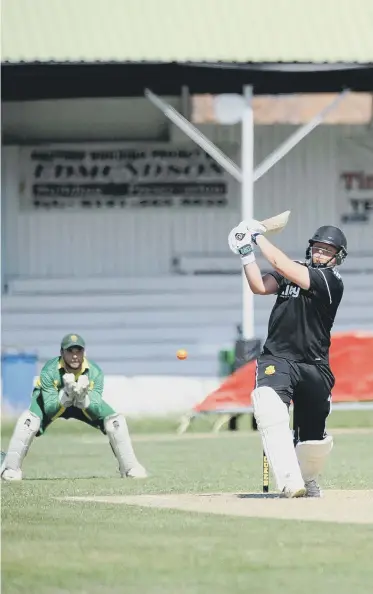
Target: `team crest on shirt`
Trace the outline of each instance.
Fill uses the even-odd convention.
[[[274,365],[271,365],[267,366],[264,372],[267,375],[273,375],[275,372],[275,367]]]

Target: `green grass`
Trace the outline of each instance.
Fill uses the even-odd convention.
[[[373,526],[241,518],[97,503],[62,502],[54,499],[61,496],[88,495],[206,492],[259,490],[261,478],[261,450],[258,434],[243,430],[236,433],[225,433],[206,439],[201,438],[162,440],[160,435],[136,441],[136,433],[173,433],[177,425],[175,418],[158,421],[150,420],[129,422],[138,456],[152,474],[149,480],[138,482],[118,478],[116,463],[104,436],[76,422],[56,421],[44,436],[35,440],[24,464],[25,481],[18,484],[2,483],[2,594],[221,594],[232,593],[291,594],[306,591],[328,594],[334,590],[341,594],[369,594],[372,588]],[[337,434],[334,448],[323,481],[325,488],[373,489],[373,433]],[[373,414],[365,411],[363,415],[334,413],[333,424],[339,426],[373,426]],[[211,429],[212,419],[197,419],[191,431]],[[3,448],[7,445],[12,426],[3,425]],[[242,429],[249,426],[248,420],[243,418]]]

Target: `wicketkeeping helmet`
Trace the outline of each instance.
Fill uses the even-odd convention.
[[[332,226],[323,226],[318,228],[314,234],[309,240],[309,245],[306,252],[306,260],[312,267],[312,258],[311,249],[315,242],[320,242],[333,246],[337,251],[334,257],[336,260],[336,264],[339,265],[343,262],[347,255],[347,240],[343,232],[339,228]],[[329,264],[327,263],[321,266],[326,266]]]

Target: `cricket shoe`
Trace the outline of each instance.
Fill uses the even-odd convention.
[[[21,481],[22,479],[22,470],[20,469],[15,470],[9,468],[5,468],[1,475],[1,479],[7,481]]]
[[[126,477],[130,478],[139,479],[143,479],[148,477],[148,475],[144,467],[140,465],[139,465],[132,468],[128,471],[126,473]]]
[[[306,497],[314,497],[318,498],[322,497],[322,494],[319,486],[316,481],[316,480],[312,479],[314,480],[309,480],[305,482],[306,492]]]
[[[286,498],[297,498],[304,497],[306,494],[306,488],[303,484],[303,486],[299,486],[299,483],[298,486],[294,486],[290,485],[289,486],[285,486],[282,492],[283,496]]]

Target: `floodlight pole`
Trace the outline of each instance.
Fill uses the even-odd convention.
[[[251,86],[245,86],[243,92],[244,104],[241,123],[241,169],[242,173],[241,196],[241,220],[254,219],[254,125],[253,108],[252,104],[253,94],[253,90]],[[242,315],[242,337],[246,340],[254,338],[254,296],[248,285],[245,274],[244,269],[242,269],[242,288],[243,292]]]

